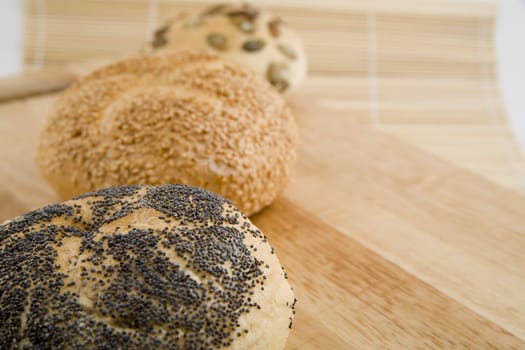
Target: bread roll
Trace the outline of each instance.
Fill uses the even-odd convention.
[[[291,28],[278,17],[247,4],[233,4],[225,4],[213,5],[196,12],[181,13],[169,19],[156,31],[149,47],[154,51],[172,49],[191,49],[200,48],[208,50],[219,55],[223,58],[249,69],[267,80],[281,92],[291,90],[299,86],[306,76],[307,66],[306,54],[300,39]]]
[[[119,185],[180,183],[206,188],[231,200],[242,210],[249,215],[270,204],[287,183],[294,172],[298,142],[296,125],[290,109],[282,98],[267,82],[244,70],[221,61],[216,55],[199,52],[185,51],[151,56],[140,56],[123,60],[91,73],[64,92],[57,102],[42,133],[37,160],[43,175],[63,199],[97,189]]]
[[[182,185],[166,185],[161,187],[141,186],[116,187],[86,194],[69,201],[41,208],[0,225],[0,348],[140,349],[283,349],[293,317],[294,297],[281,266],[266,238],[232,203],[204,190]]]

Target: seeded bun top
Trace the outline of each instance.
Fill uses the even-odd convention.
[[[282,93],[298,86],[305,79],[307,67],[306,55],[301,41],[291,28],[279,18],[267,12],[247,4],[220,4],[211,6],[199,11],[182,13],[167,20],[165,24],[156,31],[150,47],[153,51],[169,49],[194,48],[206,49],[219,55],[254,72],[258,75],[266,79]]]
[[[202,52],[182,51],[128,58],[95,71],[79,81],[63,93],[57,102],[42,133],[37,160],[42,173],[63,199],[102,188],[121,185],[181,183],[205,188],[231,200],[248,215],[270,204],[287,183],[294,171],[298,141],[296,125],[290,110],[282,97],[268,83],[249,72],[222,61],[215,55]]]
[[[0,225],[0,349],[34,347],[49,348],[178,349],[213,349],[225,347],[233,349],[283,349],[293,315],[293,294],[273,250],[262,233],[238,210],[229,202],[207,191],[180,185],[167,185],[162,187],[134,186],[111,188],[84,195],[64,203],[47,206]]]

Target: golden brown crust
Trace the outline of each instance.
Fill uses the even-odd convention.
[[[195,349],[283,349],[293,314],[294,298],[278,260],[263,234],[231,203],[207,191],[182,185],[155,186],[130,186],[111,188],[83,195],[67,202],[44,207],[0,225],[0,349],[14,348]]]
[[[251,214],[270,204],[292,175],[296,160],[297,130],[291,112],[280,95],[265,82],[252,74],[221,61],[214,55],[201,52],[182,51],[127,59],[95,71],[72,86],[58,101],[42,134],[37,161],[44,176],[64,199],[100,188],[125,184],[149,184],[180,183],[200,186],[229,198],[246,213]]]

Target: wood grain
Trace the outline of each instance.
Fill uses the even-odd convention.
[[[295,95],[293,102],[302,136],[302,146],[297,178],[274,204],[252,219],[266,233],[288,271],[299,300],[296,319],[287,349],[462,348],[525,349],[525,272],[525,197],[428,154],[385,134],[364,126],[346,113],[325,107],[318,100]],[[34,162],[35,149],[46,111],[54,99],[54,95],[0,105],[0,192],[18,200],[0,211],[0,219],[56,201],[56,196],[39,175]]]
[[[502,349],[520,349],[525,347],[525,342],[491,322],[370,250],[302,209],[296,204],[281,198],[269,208],[253,218],[255,224],[259,226],[275,246],[277,254],[288,271],[298,299],[296,320],[288,345],[288,349],[377,349],[382,348],[417,349],[423,348]]]
[[[28,208],[23,205],[18,198],[16,198],[12,192],[7,190],[3,188],[0,188],[0,223],[6,220],[26,212],[28,211]]]
[[[17,199],[2,205],[9,210],[0,212],[0,222],[13,216],[22,214],[27,210],[35,209],[58,200],[52,189],[47,186],[37,170],[35,161],[37,145],[40,131],[44,124],[48,110],[54,99],[54,95],[32,99],[0,104],[0,178],[1,190],[5,198]]]
[[[525,310],[524,275],[522,267],[525,263],[525,226],[517,223],[525,218],[525,199],[514,192],[497,186],[468,172],[385,136],[362,129],[341,115],[332,113],[330,118],[318,118],[313,105],[300,112],[304,147],[299,171],[302,175],[288,188],[287,197],[336,228],[361,242],[412,273],[486,317],[525,338],[525,315],[519,310]],[[330,184],[319,189],[320,183]]]

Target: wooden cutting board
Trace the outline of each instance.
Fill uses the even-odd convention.
[[[315,99],[297,96],[292,100],[302,135],[302,146],[297,178],[272,206],[253,217],[254,222],[266,233],[288,271],[298,299],[296,320],[286,349],[361,349],[464,348],[525,349],[525,197],[503,188],[384,134],[354,123],[345,113],[319,106]],[[56,196],[38,174],[34,161],[36,144],[46,113],[55,96],[49,95],[0,105],[0,220],[57,200]]]

